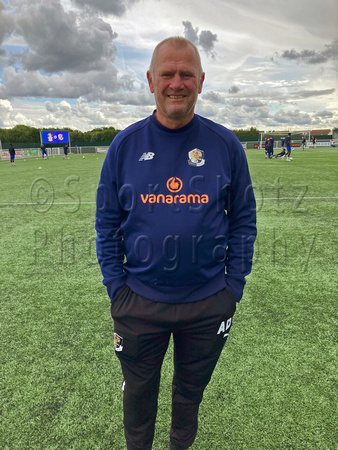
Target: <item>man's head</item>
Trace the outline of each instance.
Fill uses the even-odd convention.
[[[149,86],[152,93],[154,92],[157,109],[156,116],[160,123],[169,128],[178,128],[183,126],[189,122],[193,118],[195,106],[198,95],[202,90],[205,75],[202,69],[200,57],[197,48],[188,40],[182,37],[171,37],[159,43],[154,51],[149,69],[147,75]]]

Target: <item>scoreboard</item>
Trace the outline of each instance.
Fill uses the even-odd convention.
[[[42,143],[46,144],[63,143],[69,143],[69,132],[67,131],[41,131],[41,133]]]

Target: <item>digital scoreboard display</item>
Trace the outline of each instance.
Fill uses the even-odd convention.
[[[44,144],[65,143],[69,143],[69,132],[67,131],[41,131],[42,141]]]

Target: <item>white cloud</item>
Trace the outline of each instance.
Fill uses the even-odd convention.
[[[74,0],[74,3],[80,7],[78,8],[88,7],[90,11],[102,12],[105,13],[112,14],[117,16],[121,16],[126,13],[127,10],[135,4],[139,0],[108,0],[110,1],[104,0]]]
[[[18,123],[32,124],[36,126],[65,126],[86,130],[98,126],[114,126],[120,129],[151,113],[154,107],[154,99],[147,86],[145,75],[154,45],[169,35],[186,35],[199,46],[206,78],[196,111],[231,128],[264,127],[277,127],[282,124],[329,127],[338,121],[337,76],[337,36],[335,18],[338,3],[333,0],[317,2],[286,0],[279,2],[268,0],[253,3],[248,0],[219,0],[187,2],[172,0],[170,6],[163,0],[33,0],[11,0],[10,8],[0,0],[0,126],[12,126]]]

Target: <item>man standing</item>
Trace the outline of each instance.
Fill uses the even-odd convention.
[[[274,150],[274,138],[272,136],[269,138],[268,147],[268,152],[269,158],[273,158]]]
[[[64,148],[64,158],[67,159],[68,154],[69,144],[67,143],[66,142],[63,148]]]
[[[42,159],[44,159],[45,155],[47,160],[48,158],[48,154],[46,148],[46,147],[43,143],[40,148],[41,148],[42,155]]]
[[[292,161],[291,154],[291,133],[288,133],[288,134],[285,139],[285,145],[287,150],[286,154],[287,158],[286,160],[288,161]]]
[[[191,446],[197,433],[198,411],[202,397],[230,331],[237,303],[242,297],[246,274],[250,274],[256,230],[255,201],[245,154],[241,144],[233,133],[222,126],[195,114],[195,106],[205,78],[197,48],[189,41],[179,36],[162,41],[155,49],[147,76],[150,90],[155,95],[156,109],[153,115],[132,125],[117,135],[110,147],[103,165],[97,198],[97,254],[111,303],[111,313],[114,320],[115,351],[120,361],[124,378],[124,428],[128,450],[151,450],[153,440],[162,362],[172,334],[174,342],[174,374],[172,388],[172,421],[170,433],[170,449],[186,449]]]
[[[283,152],[284,150],[285,143],[285,139],[283,136],[281,139],[281,146]]]
[[[304,151],[306,143],[306,141],[305,136],[302,136],[302,151]]]
[[[15,166],[15,150],[13,144],[10,144],[9,149],[10,159],[11,165]]]
[[[268,158],[269,154],[269,142],[270,142],[269,138],[266,138],[265,141],[265,146],[264,144],[265,150],[265,158]]]

